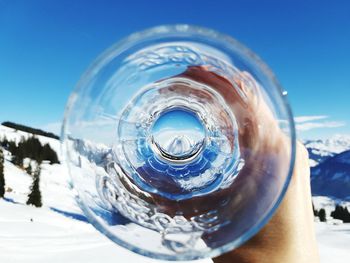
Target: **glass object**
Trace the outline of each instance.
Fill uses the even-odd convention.
[[[62,132],[63,151],[79,204],[90,222],[102,233],[116,243],[137,253],[154,258],[172,260],[188,260],[216,256],[239,246],[259,231],[270,218],[278,206],[288,186],[294,162],[295,146],[295,136],[293,119],[284,94],[272,73],[258,57],[234,39],[211,30],[187,25],[158,26],[130,36],[111,47],[96,60],[82,77],[67,104]]]

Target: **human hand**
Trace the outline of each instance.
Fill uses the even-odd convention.
[[[296,158],[292,178],[285,196],[281,204],[272,218],[264,228],[250,240],[242,246],[214,259],[214,263],[262,263],[267,262],[272,263],[276,262],[291,263],[315,263],[319,262],[318,252],[314,229],[310,183],[310,170],[308,162],[308,154],[306,148],[298,141],[296,149]],[[240,76],[230,82],[223,78],[210,72],[210,70],[203,67],[191,67],[183,75],[206,84],[212,87],[223,96],[228,104],[235,113],[239,123],[245,123],[240,129],[240,144],[257,152],[271,152],[280,149],[278,154],[288,158],[290,139],[283,133],[264,100],[257,93],[259,89],[254,89],[256,82],[248,72],[242,72]],[[234,87],[244,92],[245,100],[238,94],[233,93]],[[259,129],[259,123],[269,129]],[[248,125],[245,122],[246,118],[252,120]]]
[[[266,262],[273,263],[277,262],[290,263],[315,263],[319,262],[318,252],[314,229],[310,183],[310,172],[308,162],[308,154],[305,148],[301,143],[297,143],[296,160],[293,175],[286,194],[281,204],[272,218],[259,233],[242,246],[225,254],[213,259],[214,263],[253,263],[257,262],[262,263]]]

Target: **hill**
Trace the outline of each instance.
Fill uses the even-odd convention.
[[[323,162],[316,166],[311,169],[311,183],[313,195],[329,196],[345,200],[350,200],[350,150],[341,153],[327,159]]]
[[[58,140],[60,139],[60,137],[52,133],[44,131],[40,129],[34,128],[27,126],[11,122],[7,121],[5,122],[3,122],[2,125],[13,129],[22,131],[36,135],[39,135],[51,138]]]
[[[5,199],[0,199],[0,254],[1,262],[22,263],[66,262],[103,263],[121,262],[138,263],[158,263],[166,262],[143,257],[118,246],[97,231],[87,220],[77,204],[75,197],[75,192],[70,189],[70,181],[66,167],[62,164],[51,164],[47,162],[41,163],[40,188],[43,205],[40,209],[25,205],[33,178],[23,170],[11,162],[11,153],[4,149],[5,161],[5,178],[6,188]],[[101,162],[106,153],[103,149],[79,140],[77,144],[83,155],[97,163]],[[33,134],[0,125],[0,137],[19,143],[23,138],[31,138]],[[43,144],[47,143],[60,155],[60,142],[56,139],[40,135],[34,136]],[[212,260],[199,260],[198,263],[208,263]]]

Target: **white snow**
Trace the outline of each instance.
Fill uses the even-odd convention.
[[[0,240],[1,262],[11,263],[32,262],[48,262],[52,263],[71,262],[99,263],[120,262],[137,263],[166,262],[151,259],[138,255],[118,246],[109,240],[92,227],[92,225],[76,220],[70,218],[55,212],[46,207],[42,208],[37,208],[20,204],[15,204],[0,200]],[[211,262],[211,260],[201,260],[202,263]]]
[[[115,244],[97,231],[93,226],[83,221],[74,219],[53,210],[51,208],[78,215],[83,215],[74,199],[72,191],[68,187],[68,177],[67,172],[62,165],[57,165],[42,164],[40,187],[42,195],[43,207],[37,208],[25,205],[32,179],[26,172],[13,165],[10,161],[10,154],[5,150],[5,177],[7,191],[4,197],[15,202],[0,200],[0,262],[11,263],[49,263],[74,263],[78,262],[91,263],[102,263],[116,262],[139,263],[164,262],[143,257],[127,250]],[[331,224],[323,223],[315,223],[317,236],[322,263],[348,263],[350,256],[350,224],[343,224],[333,225],[331,220]],[[325,197],[314,197],[313,201],[316,209],[325,208],[328,218],[336,203],[340,202],[341,205],[346,205],[350,210],[350,202],[342,202]],[[19,141],[23,137],[30,136],[26,133],[14,130],[0,125],[0,138],[5,135],[10,140]],[[35,136],[43,143],[47,143],[59,153],[60,149],[59,141],[41,136]],[[208,259],[194,262],[200,263],[213,262]]]
[[[316,223],[316,233],[318,242],[318,246],[320,255],[321,263],[348,263],[350,258],[350,223],[337,225],[333,225],[324,223]]]
[[[315,209],[320,210],[318,209],[324,208],[326,212],[327,223],[315,222],[316,232],[318,243],[321,263],[345,263],[349,262],[350,254],[350,223],[343,223],[342,224],[340,220],[336,220],[330,217],[330,213],[335,209],[336,203],[342,206],[346,206],[350,210],[350,202],[343,201],[339,200],[335,200],[328,197],[322,196],[315,196],[312,198]]]
[[[328,139],[310,140],[303,140],[304,145],[311,150],[313,154],[324,157],[330,157],[334,155],[350,149],[350,135],[346,134],[340,135],[342,134],[337,134]],[[319,163],[315,160],[310,159],[309,163],[310,167],[314,167]]]
[[[314,148],[315,152],[321,155],[326,156],[330,153],[340,153],[349,149],[350,149],[350,135],[342,135],[338,134],[331,137],[331,138],[320,140],[315,140],[305,141],[305,145],[310,148]]]
[[[32,178],[23,170],[10,163],[11,154],[4,150],[5,160],[5,179],[7,192],[5,194],[6,200],[0,200],[0,262],[13,263],[41,263],[71,262],[98,263],[121,262],[136,263],[167,262],[144,257],[134,253],[117,245],[101,234],[91,225],[81,220],[73,219],[68,215],[76,215],[81,218],[83,214],[75,202],[73,191],[68,187],[69,176],[63,165],[56,164],[52,165],[45,163],[41,164],[40,188],[42,196],[43,208],[37,208],[25,205],[32,182]],[[8,140],[20,141],[22,137],[26,138],[30,136],[26,133],[14,130],[0,125],[0,138],[5,135]],[[59,152],[60,148],[59,141],[41,136],[36,136],[42,144],[49,143],[52,148]],[[213,262],[209,259],[195,261],[201,263]],[[28,163],[29,159],[24,161]]]
[[[316,166],[318,163],[318,162],[312,159],[309,159],[309,166],[312,167]]]
[[[119,262],[137,263],[166,262],[147,258],[133,253],[116,245],[94,229],[90,224],[74,220],[54,212],[47,208],[36,208],[20,204],[13,204],[0,199],[0,252],[1,262],[12,263],[32,263],[47,262],[54,263],[71,262],[98,263],[102,262],[106,263]],[[206,259],[198,262],[211,262]]]

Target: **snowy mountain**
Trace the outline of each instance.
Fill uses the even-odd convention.
[[[42,197],[43,207],[39,208],[25,205],[32,181],[31,177],[27,173],[10,162],[11,157],[9,151],[5,151],[5,171],[6,191],[4,200],[0,199],[0,262],[25,263],[63,262],[72,263],[78,262],[91,263],[108,263],[117,262],[140,263],[148,263],[165,262],[142,257],[116,245],[96,230],[87,221],[74,199],[74,195],[68,186],[69,177],[66,168],[61,164],[53,164],[43,163],[41,167],[40,186]],[[317,236],[320,248],[321,262],[346,263],[350,257],[350,224],[333,225],[329,223],[315,223]],[[75,146],[81,154],[97,164],[101,164],[110,150],[101,145],[97,146],[85,141],[77,141]],[[350,202],[339,201],[329,197],[313,197],[314,204],[316,209],[325,208],[328,217],[338,201],[342,205],[346,205],[350,210]],[[19,142],[22,138],[29,138],[31,134],[6,127],[0,125],[0,139],[5,137],[9,140]],[[343,147],[348,147],[342,143],[328,144],[323,141],[309,141],[309,145],[323,153],[327,152],[325,145],[331,145],[329,152],[333,155]],[[47,143],[60,155],[60,141],[43,136],[35,136],[43,144]],[[347,155],[341,156],[335,160],[343,165],[349,166]],[[332,166],[318,166],[314,168],[321,168],[319,175]],[[338,175],[338,180],[348,178],[348,175]],[[195,262],[201,263],[213,261],[208,259]],[[313,174],[313,182],[317,178]],[[324,176],[328,178],[328,172]]]
[[[118,262],[141,263],[160,263],[165,262],[143,257],[118,246],[108,239],[87,222],[85,217],[76,203],[67,183],[67,175],[61,165],[43,165],[42,169],[40,187],[43,200],[43,207],[39,208],[25,205],[32,179],[29,175],[8,161],[9,153],[6,151],[5,170],[6,189],[5,200],[0,199],[0,262],[17,263],[59,263],[63,262],[70,263],[82,262],[87,263],[113,263]],[[202,260],[198,263],[208,263],[212,260]]]
[[[40,185],[43,205],[41,208],[25,205],[33,179],[27,172],[11,163],[11,153],[4,150],[5,161],[4,165],[5,183],[5,199],[0,199],[0,262],[17,263],[31,263],[62,262],[73,263],[77,262],[92,263],[109,262],[150,263],[165,262],[144,257],[131,252],[115,244],[97,231],[87,220],[75,201],[73,192],[68,185],[69,178],[68,173],[64,165],[60,164],[51,165],[47,163],[41,164]],[[77,141],[75,146],[83,155],[97,164],[102,162],[103,158],[108,152],[107,148],[100,145],[93,145],[89,142]],[[10,141],[20,142],[22,138],[28,138],[33,135],[0,125],[0,139],[6,138]],[[56,139],[35,135],[43,145],[47,143],[60,155],[60,142]],[[209,259],[197,261],[200,263],[206,263],[213,262]]]
[[[328,158],[345,151],[350,149],[350,135],[336,135],[328,139],[310,140],[303,140],[303,143],[306,147],[308,149],[310,161],[310,166],[313,167],[322,162]]]
[[[311,169],[311,181],[312,191],[314,195],[322,195],[329,196],[342,199],[350,199],[350,150],[349,150],[329,158],[324,161]]]

